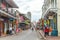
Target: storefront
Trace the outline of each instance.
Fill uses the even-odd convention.
[[[19,23],[17,19],[16,21],[16,28],[15,26],[16,30],[17,34],[18,33],[20,29],[19,27]]]
[[[44,19],[41,20],[42,24],[42,29],[44,26]]]
[[[4,35],[8,34],[7,33],[8,27],[9,24],[8,23],[9,18],[5,17],[1,17],[5,20],[3,21],[4,23]]]
[[[0,18],[0,35],[1,37],[4,33],[4,23],[3,22],[4,20]]]
[[[8,26],[8,18],[2,16],[0,19],[0,34],[1,32],[0,36],[3,36],[7,34]]]
[[[44,19],[41,19],[40,22],[40,26],[43,31],[44,25]]]
[[[51,26],[52,27],[52,31],[51,35],[54,36],[58,36],[57,24],[57,13],[51,11],[48,15],[49,15],[48,17],[48,21],[47,21],[50,29]]]
[[[25,20],[26,28],[27,29],[31,28],[30,27],[30,21],[29,20]]]

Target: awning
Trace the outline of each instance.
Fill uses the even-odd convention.
[[[14,2],[13,0],[6,0],[6,2],[12,6],[14,8],[18,8],[18,7]]]
[[[49,12],[45,15],[47,16],[51,16],[56,14],[57,8],[51,8],[47,11]]]
[[[56,13],[56,10],[57,12],[58,8],[48,8],[44,15],[45,16],[51,16]]]

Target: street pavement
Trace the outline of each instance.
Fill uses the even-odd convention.
[[[14,35],[5,37],[1,37],[0,40],[42,40],[42,37],[37,35],[39,34],[35,31],[33,31],[29,29],[29,30],[24,31],[18,34],[19,35]]]
[[[44,32],[41,30],[39,30],[40,35],[46,40],[60,40],[60,36],[48,36],[44,37]]]

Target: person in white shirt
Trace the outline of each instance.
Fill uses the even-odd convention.
[[[12,27],[9,27],[9,33],[12,34]]]

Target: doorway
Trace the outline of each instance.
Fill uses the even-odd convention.
[[[0,35],[1,37],[4,33],[4,25],[3,21],[0,21]]]

